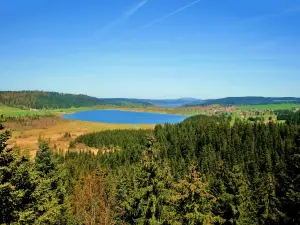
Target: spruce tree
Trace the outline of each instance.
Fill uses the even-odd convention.
[[[213,204],[216,200],[216,198],[210,194],[208,184],[205,183],[200,175],[193,166],[190,170],[190,174],[186,176],[186,178],[173,185],[172,198],[171,196],[170,200],[175,207],[176,211],[176,223],[179,224],[194,225],[198,224],[201,225],[212,224],[220,220],[212,214],[212,210]]]
[[[15,150],[9,149],[7,147],[7,143],[6,143],[10,136],[10,132],[6,131],[0,134],[0,224],[29,224],[33,222],[35,218],[33,207],[34,203],[33,193],[35,189],[35,175],[31,165],[28,159],[19,155]],[[5,128],[0,124],[1,130]]]
[[[211,188],[214,195],[217,196],[217,200],[214,205],[214,209],[213,210],[215,214],[221,217],[223,221],[217,224],[236,225],[258,224],[256,217],[256,211],[254,205],[252,201],[252,193],[249,183],[237,165],[231,170],[227,169],[222,163],[215,179],[212,183]]]
[[[160,167],[159,149],[158,151],[154,145],[155,141],[155,137],[151,136],[148,139],[148,148],[144,153],[143,158],[141,164],[141,169],[140,173],[137,177],[137,191],[133,194],[132,199],[128,204],[126,211],[127,215],[125,222],[130,224],[147,225],[164,224],[168,224],[168,221],[170,213],[168,206],[169,193],[168,189],[170,188],[171,180],[169,169]]]
[[[60,176],[60,172],[57,168],[50,150],[48,143],[42,140],[39,144],[39,148],[36,155],[35,162],[35,166],[38,173],[38,181],[34,196],[37,202],[35,206],[35,213],[37,218],[34,224],[65,224],[66,222],[63,214],[66,214],[65,197],[65,190],[64,183]]]
[[[300,136],[298,137],[297,138],[297,145],[294,149],[290,156],[288,156],[289,164],[288,162],[287,169],[285,178],[285,182],[283,185],[283,190],[285,190],[285,192],[283,198],[281,199],[282,203],[282,210],[285,214],[285,218],[282,219],[283,222],[287,224],[291,224],[300,225]]]
[[[36,169],[40,172],[41,176],[47,176],[47,175],[55,170],[55,165],[51,156],[51,152],[49,146],[49,144],[45,141],[40,140],[39,143],[39,147],[36,155],[35,160]]]

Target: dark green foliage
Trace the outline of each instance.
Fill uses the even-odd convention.
[[[258,121],[262,121],[262,118],[260,117],[249,117],[248,120],[253,122]]]
[[[35,178],[35,174],[30,164],[29,160],[24,157],[18,156],[17,152],[6,148],[6,141],[10,138],[10,134],[7,130],[6,132],[0,134],[0,202],[0,223],[20,223],[24,222],[25,224],[33,218],[34,218],[34,214],[32,197],[36,184]]]
[[[266,124],[260,121],[235,120],[234,125],[225,117],[193,116],[178,124],[157,125],[154,131],[131,130],[98,132],[78,137],[72,145],[82,144],[99,149],[99,154],[95,155],[83,152],[75,153],[60,156],[60,163],[56,162],[46,143],[41,142],[34,166],[25,158],[13,156],[6,148],[7,133],[0,135],[1,163],[7,163],[1,169],[1,200],[7,207],[1,209],[4,216],[1,222],[7,223],[23,221],[28,224],[84,224],[84,221],[96,221],[100,224],[175,224],[256,225],[279,225],[300,224],[300,126],[296,123],[278,124],[271,122]],[[103,149],[119,149],[113,152],[102,152]],[[98,209],[96,217],[90,205]],[[96,171],[107,171],[101,175]],[[73,199],[72,204],[68,199]],[[9,175],[6,179],[5,174]]]
[[[173,185],[173,194],[170,200],[175,207],[176,214],[175,219],[178,224],[185,224],[189,225],[200,224],[212,224],[217,222],[221,219],[213,215],[212,211],[213,203],[217,199],[212,195],[209,192],[208,184],[204,183],[199,173],[198,174],[196,170],[193,166],[188,174],[184,179]]]
[[[281,171],[281,177],[283,181],[281,189],[285,189],[284,193],[282,197],[283,198],[282,202],[283,208],[285,212],[285,217],[281,219],[283,224],[288,221],[292,224],[300,224],[300,135],[297,139],[297,145],[293,152],[288,158],[289,163],[288,163],[286,171]]]
[[[59,171],[57,170],[49,149],[46,143],[42,143],[38,152],[36,160],[36,164],[31,163],[28,158],[21,156],[14,150],[6,148],[6,142],[9,137],[9,132],[5,132],[0,134],[0,205],[0,224],[66,224],[66,215],[67,217],[64,193],[65,194],[64,182],[60,177]]]
[[[213,209],[214,214],[218,216],[223,219],[216,224],[224,224],[228,225],[235,224],[245,224],[243,225],[252,224],[257,224],[258,222],[256,214],[256,210],[253,204],[252,200],[254,196],[251,190],[249,181],[246,180],[243,174],[237,166],[234,167],[232,171],[229,171],[223,164],[216,172],[216,179],[214,179],[211,185],[212,193],[217,196]]]
[[[55,168],[54,162],[52,160],[51,154],[48,143],[44,141],[40,141],[39,144],[39,148],[35,158],[35,163],[37,170],[38,171],[44,176],[45,176],[52,172]]]
[[[294,111],[281,111],[276,113],[278,114],[277,118],[279,120],[285,120],[287,124],[295,124],[300,125],[300,111],[292,112]]]
[[[44,141],[40,141],[38,150],[36,156],[35,161],[35,165],[38,175],[38,183],[34,193],[34,198],[35,196],[37,202],[35,206],[35,213],[37,218],[34,223],[41,224],[65,224],[65,216],[66,212],[65,197],[66,191],[64,185],[64,181],[58,169],[48,145],[48,143]]]
[[[299,165],[300,127],[293,125],[257,122],[251,122],[236,120],[233,126],[225,117],[194,116],[179,124],[171,125],[157,126],[154,131],[156,149],[160,150],[157,167],[164,167],[158,162],[168,162],[172,178],[177,184],[187,176],[190,172],[188,168],[192,165],[196,166],[202,175],[203,184],[207,183],[206,192],[215,197],[214,201],[206,202],[204,206],[210,208],[203,218],[207,216],[217,224],[299,224]],[[140,158],[141,153],[149,147],[148,143],[138,138],[129,138],[127,148],[121,148],[120,152],[103,156],[99,155],[99,162],[114,168],[118,171],[125,171],[126,167],[115,167],[115,164],[122,165],[130,165],[134,162],[135,172],[129,172],[135,178],[128,178],[120,179],[120,199],[123,199],[120,204],[128,201],[132,207],[134,201],[130,191],[137,192],[138,188],[132,190],[131,187],[139,187],[143,182],[141,181],[143,164],[138,164],[136,160],[131,160],[135,154]],[[115,136],[116,140],[106,138],[108,133],[98,133],[78,138],[78,142],[82,141],[90,146],[98,146],[116,143],[128,134],[120,132]],[[164,202],[169,215],[173,215],[174,209],[170,206],[170,202]],[[190,221],[181,222],[172,217],[171,221],[186,224]],[[120,155],[127,156],[122,158],[122,164],[118,164]],[[175,214],[185,211],[177,208]],[[131,213],[126,220],[135,218]],[[183,193],[187,188],[176,190]],[[139,148],[134,148],[134,143],[139,144]],[[201,204],[194,200],[191,204]],[[190,224],[202,224],[194,221]],[[184,184],[192,183],[192,179]],[[185,214],[180,214],[182,220]]]
[[[76,139],[75,143],[83,143],[86,145],[90,147],[100,148],[104,146],[114,145],[115,146],[119,146],[119,147],[128,149],[134,147],[134,145],[137,145],[146,146],[147,140],[147,135],[151,133],[151,131],[145,130],[107,130],[109,131],[98,132],[80,136]]]
[[[136,187],[129,194],[128,198],[124,199],[127,204],[124,210],[123,218],[125,222],[129,224],[138,224],[143,225],[150,224],[167,224],[169,215],[168,205],[169,197],[169,190],[171,186],[171,179],[166,166],[163,170],[160,165],[159,152],[155,147],[151,146],[144,153],[143,158],[141,164],[141,168],[137,175],[136,180]]]
[[[134,163],[140,161],[142,155],[142,151],[146,148],[147,142],[147,136],[152,132],[148,130],[113,130],[111,131],[106,131],[94,133],[89,134],[80,136],[75,140],[75,143],[70,143],[74,146],[77,143],[83,143],[87,146],[97,148],[101,150],[104,147],[112,148],[113,147],[118,147],[119,151],[114,154],[102,156],[100,157],[100,161],[104,163],[112,165],[116,167],[121,165]]]

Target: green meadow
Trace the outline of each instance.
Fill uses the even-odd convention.
[[[62,113],[71,113],[79,111],[84,111],[92,109],[91,107],[70,108],[66,109],[61,109],[43,110],[36,110],[38,111],[30,110],[26,110],[18,108],[9,107],[5,106],[0,106],[0,115],[16,117],[19,116],[35,116],[33,115],[45,116],[54,115]]]
[[[239,106],[237,106],[237,109],[242,110],[283,110],[287,109],[300,108],[300,104],[294,104],[290,103],[292,104],[275,104],[257,105]]]

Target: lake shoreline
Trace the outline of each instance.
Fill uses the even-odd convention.
[[[170,123],[177,123],[181,122],[189,116],[181,115],[171,114],[155,112],[145,112],[128,110],[116,109],[92,109],[94,110],[81,111],[70,113],[60,114],[60,117],[63,119],[79,121],[97,122],[107,124],[129,124],[136,125],[145,124],[152,125]]]

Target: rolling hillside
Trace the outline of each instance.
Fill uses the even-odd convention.
[[[152,104],[145,102],[132,101],[128,100],[126,101],[121,101],[117,99],[111,100],[106,100],[88,96],[80,94],[81,95],[67,94],[54,92],[32,91],[0,91],[0,105],[4,105],[6,106],[19,108],[48,109],[66,108],[77,107],[88,107],[100,105],[104,105],[125,106],[149,106]]]

